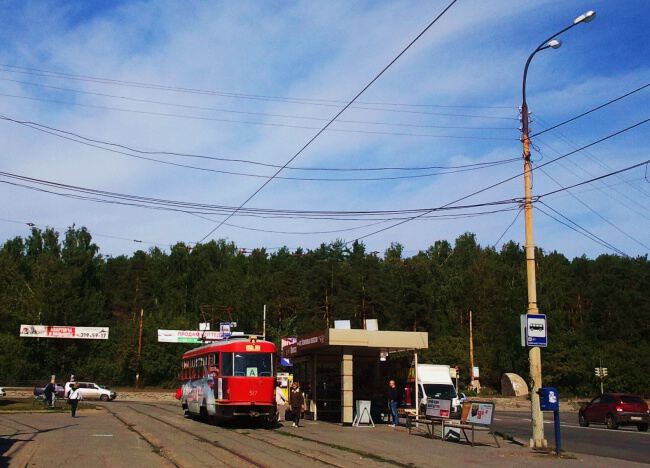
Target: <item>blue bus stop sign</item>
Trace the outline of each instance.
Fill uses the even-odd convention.
[[[547,334],[547,322],[545,314],[526,314],[526,345],[534,347],[538,346],[541,347],[545,347],[548,345]]]

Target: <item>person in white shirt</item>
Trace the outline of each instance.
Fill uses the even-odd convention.
[[[68,401],[71,407],[71,414],[74,419],[76,412],[79,401],[83,399],[82,395],[79,389],[79,385],[76,383],[74,383],[69,393],[68,397]]]
[[[286,408],[286,399],[284,395],[283,389],[277,384],[275,391],[275,395],[276,403],[278,414],[278,421],[283,421],[284,419]]]

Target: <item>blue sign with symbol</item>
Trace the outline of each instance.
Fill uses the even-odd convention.
[[[547,322],[545,314],[526,314],[526,346],[533,346],[545,347],[548,345],[547,334]]]
[[[540,397],[540,409],[543,411],[559,411],[559,394],[556,388],[550,387],[543,387],[538,390]]]

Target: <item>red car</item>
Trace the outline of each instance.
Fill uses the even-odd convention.
[[[647,431],[650,423],[650,411],[647,404],[644,399],[639,396],[635,395],[619,393],[605,393],[582,406],[579,411],[579,425],[586,428],[590,423],[605,424],[610,429],[616,429],[620,426],[627,426],[636,425],[639,431]]]

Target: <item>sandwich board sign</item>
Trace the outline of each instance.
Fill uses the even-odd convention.
[[[525,329],[526,337],[526,345],[534,347],[536,346],[541,347],[545,347],[548,345],[547,334],[547,322],[545,314],[526,314],[526,321]]]

